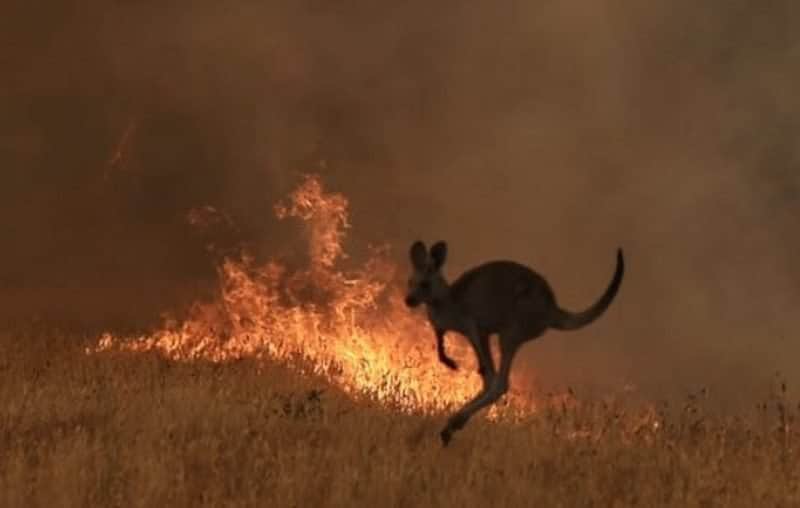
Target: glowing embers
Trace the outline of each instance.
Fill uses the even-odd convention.
[[[310,369],[354,396],[368,396],[391,407],[410,412],[431,412],[458,405],[477,394],[481,387],[474,355],[463,338],[450,334],[445,341],[448,352],[462,368],[454,373],[438,362],[433,333],[420,315],[408,311],[398,290],[391,285],[397,267],[386,257],[386,249],[374,249],[372,257],[358,269],[347,271],[337,269],[337,262],[344,257],[343,243],[348,225],[348,200],[339,193],[327,193],[318,177],[309,175],[289,196],[288,202],[275,205],[276,215],[282,219],[292,218],[300,220],[308,241],[308,266],[293,271],[273,259],[259,267],[249,255],[225,259],[219,268],[221,297],[215,302],[195,304],[188,319],[182,322],[168,322],[159,330],[147,336],[128,338],[105,334],[92,351],[156,351],[171,359],[179,361],[200,359],[221,362],[244,358],[266,359]],[[507,398],[511,414],[528,414],[534,410],[532,402],[513,391]],[[488,414],[497,416],[503,406],[494,406]]]

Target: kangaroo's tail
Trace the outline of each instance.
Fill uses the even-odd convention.
[[[616,296],[622,280],[624,272],[624,262],[622,250],[618,248],[617,253],[617,263],[614,275],[609,285],[604,293],[592,306],[585,310],[580,312],[572,312],[557,308],[551,326],[552,328],[560,330],[573,330],[581,328],[593,322],[603,314]]]

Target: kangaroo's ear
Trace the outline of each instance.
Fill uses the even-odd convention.
[[[430,255],[433,261],[433,265],[437,270],[441,268],[446,261],[447,253],[447,246],[446,242],[442,241],[437,241],[430,249]]]
[[[427,264],[428,259],[428,255],[427,250],[425,244],[421,241],[417,241],[412,244],[409,252],[411,263],[414,268],[420,271],[424,270]]]

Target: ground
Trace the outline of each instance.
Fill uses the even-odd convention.
[[[791,410],[778,397],[762,406],[761,417],[749,420],[708,416],[697,399],[680,406],[624,409],[612,402],[569,399],[548,403],[535,415],[520,422],[475,419],[444,449],[437,439],[445,415],[406,415],[339,393],[322,380],[297,374],[281,366],[241,361],[229,364],[173,363],[153,354],[84,354],[83,346],[92,339],[36,325],[4,332],[0,341],[0,506],[416,506],[800,506],[800,464]]]

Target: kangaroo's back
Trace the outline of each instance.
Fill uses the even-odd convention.
[[[479,327],[486,333],[496,333],[509,326],[519,323],[521,318],[525,320],[546,321],[543,325],[547,325],[556,309],[554,293],[547,281],[540,275],[524,265],[512,261],[501,260],[484,263],[463,273],[451,286],[450,295],[454,302],[477,321]]]

